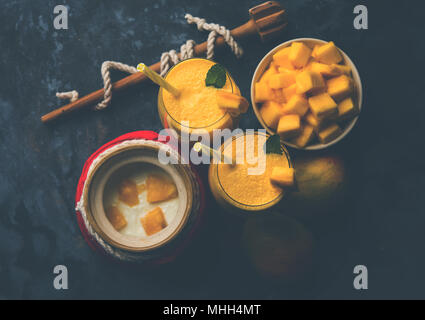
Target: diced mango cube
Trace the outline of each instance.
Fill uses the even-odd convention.
[[[271,75],[276,74],[278,73],[277,68],[275,66],[274,62],[271,62],[271,63],[268,69],[264,72],[259,81],[262,82],[268,83],[269,80]]]
[[[301,68],[305,66],[308,62],[311,54],[311,49],[303,43],[301,42],[295,42],[291,44],[291,49],[289,52],[289,59],[293,65],[297,68]]]
[[[310,142],[313,140],[315,134],[314,129],[314,127],[308,124],[307,124],[302,127],[301,132],[298,137],[295,138],[292,142],[296,145],[301,148],[304,148]]]
[[[348,75],[348,77],[351,73],[351,68],[349,66],[345,65],[336,64],[332,64],[331,67],[336,69],[338,70],[340,75],[343,74]]]
[[[273,95],[272,89],[263,81],[259,82],[258,81],[255,85],[255,93],[254,98],[256,102],[263,102],[272,99]]]
[[[318,136],[320,141],[325,144],[330,142],[339,136],[342,132],[341,128],[336,124],[331,124],[326,127],[322,129],[318,132]]]
[[[296,74],[294,71],[290,71],[285,69],[280,73],[276,74],[270,76],[269,81],[269,86],[273,89],[275,89],[287,87],[295,83],[295,78]]]
[[[315,117],[313,113],[310,110],[305,117],[305,121],[315,129],[316,131],[322,127],[327,122],[323,120],[325,119],[320,119]]]
[[[267,126],[271,128],[276,129],[279,120],[283,114],[282,111],[282,105],[276,102],[272,101],[266,101],[260,109],[260,113],[263,120],[266,124]]]
[[[146,184],[147,184],[147,201],[150,203],[154,203],[172,199],[177,197],[178,193],[177,188],[173,181],[172,181],[167,177],[160,175],[152,174],[148,176]]]
[[[325,85],[323,78],[319,73],[306,70],[300,73],[296,76],[297,92],[298,93],[304,93],[314,91],[320,89],[322,89]]]
[[[273,60],[278,67],[283,67],[287,69],[292,70],[294,69],[294,67],[289,59],[289,54],[291,49],[290,47],[286,47],[278,51],[278,52],[273,55]]]
[[[352,82],[351,78],[346,75],[341,75],[341,76],[334,78],[329,79],[327,82],[327,92],[328,92],[330,96],[337,100],[340,100],[346,97],[351,94],[353,88],[352,87]]]
[[[121,211],[115,206],[110,206],[112,207],[107,208],[105,213],[107,218],[113,227],[118,231],[119,231],[128,225],[125,217]]]
[[[314,45],[311,55],[313,58],[316,58],[317,54],[317,50],[323,45],[316,44],[318,45]]]
[[[297,92],[297,85],[295,84],[292,85],[286,88],[283,88],[282,91],[284,97],[286,101],[289,101],[293,95],[295,95]]]
[[[313,62],[308,66],[310,67],[310,71],[318,73],[325,77],[331,77],[341,75],[342,73],[339,68],[337,68],[335,64],[331,65],[329,65],[317,62]]]
[[[278,123],[277,132],[283,139],[288,139],[292,138],[296,136],[300,133],[301,125],[301,120],[299,115],[291,114],[289,115],[285,115],[281,117]]]
[[[341,121],[346,120],[355,116],[358,112],[358,110],[351,97],[345,99],[338,104],[338,121]]]
[[[278,186],[285,187],[290,187],[294,185],[295,181],[295,171],[293,168],[283,167],[274,167],[271,174],[270,178],[271,182],[277,184]]]
[[[273,101],[280,103],[285,103],[286,101],[285,96],[283,94],[283,89],[272,89],[273,95]]]
[[[285,106],[284,105],[283,112],[285,114],[297,114],[302,117],[307,112],[309,108],[309,104],[307,100],[301,95],[296,94],[291,97],[291,98]]]
[[[320,62],[327,64],[335,64],[339,63],[342,59],[342,57],[338,49],[332,41],[317,48],[315,52],[315,59]]]
[[[137,184],[131,180],[127,179],[125,179],[119,184],[118,189],[118,198],[127,205],[131,207],[135,206],[135,205],[139,204],[138,191]]]
[[[330,95],[325,93],[310,97],[308,100],[310,107],[310,109],[315,117],[319,119],[328,119],[333,117],[337,115],[338,110],[336,102],[332,99]]]
[[[219,107],[225,110],[230,112],[232,114],[239,115],[240,113],[244,113],[248,110],[249,104],[248,100],[243,97],[239,95],[221,90],[217,90],[216,93],[217,103]]]
[[[160,207],[156,207],[156,208],[149,212],[144,216],[141,219],[141,223],[145,231],[148,236],[152,235],[158,232],[167,227],[167,223],[163,212],[161,208]]]

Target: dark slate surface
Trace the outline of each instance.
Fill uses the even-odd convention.
[[[210,203],[208,228],[192,253],[167,268],[149,271],[128,268],[107,261],[90,250],[83,240],[74,215],[74,195],[78,177],[86,158],[101,145],[124,133],[141,129],[161,130],[156,108],[156,88],[149,83],[115,99],[107,111],[95,113],[86,112],[47,127],[40,122],[39,117],[61,104],[54,95],[57,90],[77,89],[83,95],[101,86],[100,67],[103,60],[116,60],[135,65],[139,62],[155,62],[162,51],[177,48],[188,38],[201,42],[207,37],[183,21],[186,12],[232,27],[245,22],[249,8],[261,1],[236,1],[63,1],[70,9],[69,30],[53,30],[53,8],[59,2],[39,0],[25,1],[4,0],[0,6],[0,71],[0,213],[0,298],[225,298],[424,298],[425,236],[423,151],[424,139],[423,71],[424,53],[422,10],[418,1],[369,1],[369,31],[356,31],[353,27],[353,6],[359,2],[328,0],[286,0],[290,23],[285,35],[275,42],[264,45],[244,42],[245,56],[239,61],[227,52],[215,57],[231,71],[244,95],[248,96],[251,77],[257,63],[266,52],[284,40],[305,36],[333,40],[354,59],[363,80],[365,101],[360,120],[351,134],[332,150],[343,157],[352,176],[351,197],[345,208],[332,217],[308,224],[316,239],[316,257],[311,279],[302,285],[284,286],[262,280],[253,272],[228,233],[235,227],[224,223],[218,207]],[[370,290],[361,292],[353,291],[353,266],[364,263],[369,268]],[[53,290],[53,266],[64,263],[69,269],[70,290],[66,291]],[[241,121],[242,128],[257,128],[259,124],[252,111]],[[211,232],[212,227],[220,228],[220,233]],[[114,74],[116,80],[122,75]]]

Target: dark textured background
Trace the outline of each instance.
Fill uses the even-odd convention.
[[[316,238],[315,264],[311,279],[302,285],[284,286],[260,279],[239,253],[238,247],[226,235],[234,228],[223,221],[216,206],[210,203],[208,227],[194,251],[169,267],[148,272],[124,267],[107,261],[90,250],[82,238],[74,213],[74,196],[76,184],[84,162],[99,146],[124,133],[140,129],[161,130],[156,108],[156,87],[148,83],[114,100],[106,111],[94,113],[86,112],[52,125],[43,125],[38,118],[62,103],[54,96],[56,91],[76,89],[83,95],[101,87],[100,66],[104,60],[115,60],[135,65],[140,62],[156,62],[162,51],[177,48],[189,37],[201,42],[207,37],[185,23],[184,14],[189,13],[232,27],[245,22],[249,8],[261,2],[249,0],[233,1],[86,1],[4,0],[0,7],[0,298],[242,298],[424,298],[425,264],[424,165],[422,148],[424,144],[423,124],[425,117],[423,94],[424,33],[422,8],[419,1],[390,1],[292,0],[282,1],[289,13],[289,25],[286,33],[277,41],[263,45],[244,43],[246,55],[239,61],[226,51],[215,58],[230,70],[246,97],[249,93],[250,80],[256,65],[264,54],[280,42],[298,37],[314,37],[335,41],[355,62],[363,79],[364,101],[362,116],[352,133],[332,150],[343,157],[353,178],[350,199],[344,209],[324,220],[308,225]],[[361,2],[369,7],[369,31],[356,31],[353,27],[353,6]],[[358,292],[353,289],[353,266],[364,263],[369,269],[369,291]],[[53,290],[53,267],[58,264],[68,265],[70,286],[68,291]],[[53,7],[63,3],[69,6],[69,30],[53,29]],[[259,125],[251,109],[241,122],[242,128],[255,128]],[[221,232],[211,232],[214,225]]]

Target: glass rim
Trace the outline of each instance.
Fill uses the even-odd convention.
[[[254,208],[266,206],[274,202],[280,198],[284,196],[284,190],[281,191],[278,196],[271,200],[265,203],[253,205],[243,203],[236,200],[231,196],[226,191],[221,182],[220,179],[218,165],[219,165],[217,162],[216,177],[221,189],[225,194],[226,196],[239,205],[247,207]],[[292,163],[290,158],[289,153],[286,148],[282,141],[281,142],[281,146],[288,162],[289,168],[293,168]],[[234,136],[238,138],[242,135],[253,134],[262,134],[268,138],[271,135],[266,132],[261,132],[257,130],[252,133],[247,133],[245,130],[244,132]],[[233,140],[231,139],[227,139],[221,146],[220,148],[223,153],[225,145],[225,144],[230,142]]]
[[[159,92],[159,98],[160,98],[165,111],[168,116],[174,121],[182,127],[183,127],[190,130],[191,129],[206,129],[213,126],[221,121],[227,116],[233,117],[227,111],[223,114],[224,115],[214,122],[206,126],[196,127],[188,126],[184,125],[179,121],[176,120],[170,113],[167,109],[166,105],[164,102],[163,98],[162,87],[160,87]],[[180,64],[186,61],[199,59],[200,60],[205,60],[210,61],[216,64],[218,64],[217,62],[211,59],[204,58],[198,57],[191,57],[193,58],[186,59],[179,62],[171,67],[167,72],[164,77],[165,80],[166,78],[171,71],[173,69]],[[226,72],[226,76],[229,81],[231,87],[232,93],[234,93],[233,78],[227,69],[228,68],[222,67],[224,68]]]

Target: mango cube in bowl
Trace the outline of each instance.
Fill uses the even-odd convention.
[[[281,137],[283,139],[290,139],[296,136],[300,133],[301,125],[301,123],[300,116],[295,114],[291,114],[289,115],[285,115],[281,117],[278,123],[277,132]]]

